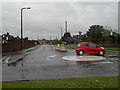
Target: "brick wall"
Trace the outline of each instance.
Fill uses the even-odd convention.
[[[17,51],[21,50],[21,41],[19,40],[14,40],[10,41],[8,43],[2,44],[2,52],[8,52]],[[34,41],[30,41],[26,40],[23,42],[23,48],[32,47],[30,46],[35,46],[35,45]]]

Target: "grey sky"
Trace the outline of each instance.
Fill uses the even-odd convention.
[[[38,34],[40,39],[44,38],[48,40],[51,35],[53,40],[55,38],[57,37],[60,38],[60,31],[59,27],[63,27],[63,32],[65,32],[64,23],[66,21],[68,21],[68,31],[71,32],[72,35],[78,34],[78,31],[80,31],[84,33],[87,31],[90,25],[95,25],[97,24],[110,27],[113,29],[111,30],[118,30],[118,3],[116,2],[30,2],[26,2],[21,3],[17,2],[5,2],[7,3],[2,3],[2,33],[4,33],[8,32],[13,35],[16,36],[20,36],[20,10],[23,6],[24,7],[30,6],[32,8],[29,10],[25,10],[23,11],[24,23],[24,37],[26,36],[30,38],[28,39],[36,39]]]

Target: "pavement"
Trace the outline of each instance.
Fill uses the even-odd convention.
[[[17,52],[4,54],[2,60],[1,58],[2,68],[2,81],[6,81],[25,80],[33,80],[50,79],[54,79],[67,78],[82,77],[101,76],[118,76],[118,63],[119,59],[118,54],[120,51],[118,51],[108,50],[105,56],[105,58],[98,62],[99,61],[87,62],[81,62],[73,60],[68,60],[63,58],[63,57],[68,56],[68,57],[73,56],[77,57],[76,56],[74,49],[67,49],[66,48],[67,52],[60,52],[55,50],[56,48],[56,46],[50,45],[40,45],[33,48]],[[84,56],[88,56],[92,57],[97,55],[86,55]]]

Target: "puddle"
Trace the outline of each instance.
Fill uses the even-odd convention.
[[[119,56],[116,55],[109,55],[110,58],[115,58]]]
[[[107,61],[76,61],[77,64],[104,64],[109,63],[113,63],[115,62]]]

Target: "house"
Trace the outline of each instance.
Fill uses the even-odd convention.
[[[71,36],[70,32],[65,32],[62,38],[62,41],[69,43],[73,42],[73,38]]]
[[[80,35],[73,35],[73,39],[74,43],[79,43],[81,39],[87,38],[87,34],[84,34]]]

